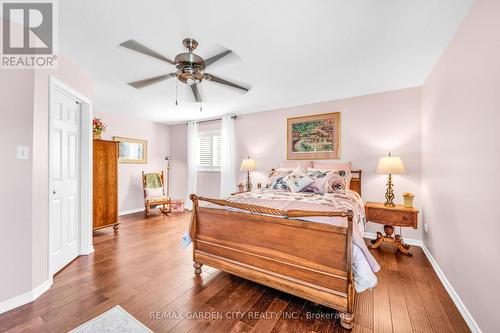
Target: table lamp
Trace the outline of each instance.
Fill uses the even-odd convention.
[[[394,199],[393,187],[392,178],[392,174],[401,174],[405,173],[405,169],[402,161],[400,157],[395,156],[391,156],[391,153],[389,153],[389,156],[384,157],[380,157],[377,169],[377,174],[388,174],[387,190],[385,195],[386,201],[383,205],[390,207],[394,207],[395,205],[393,201]]]
[[[246,171],[247,173],[247,178],[245,186],[245,190],[247,191],[251,191],[252,187],[250,176],[250,171],[254,171],[256,168],[256,164],[255,160],[251,159],[249,158],[251,157],[247,157],[247,159],[243,159],[242,163],[241,164],[240,171]]]

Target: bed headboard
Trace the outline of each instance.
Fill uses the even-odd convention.
[[[350,189],[356,192],[361,196],[361,191],[362,185],[361,187],[362,170],[360,169],[356,170],[351,170],[352,176],[350,183]]]

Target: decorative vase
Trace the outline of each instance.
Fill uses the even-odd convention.
[[[101,139],[101,136],[103,132],[105,132],[107,126],[102,122],[100,118],[94,118],[93,121],[93,138],[96,139]]]
[[[403,197],[404,201],[404,206],[408,208],[412,208],[413,206],[413,199],[415,198],[411,197]]]

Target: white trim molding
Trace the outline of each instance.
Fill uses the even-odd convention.
[[[135,213],[140,212],[144,212],[145,208],[143,206],[142,208],[138,208],[129,210],[119,211],[118,215],[121,216]]]
[[[438,277],[445,288],[450,297],[462,316],[467,324],[470,330],[474,333],[480,333],[482,332],[478,325],[475,321],[470,313],[467,309],[462,301],[448,280],[429,250],[425,245],[422,240],[411,239],[405,238],[404,242],[409,245],[421,247],[422,250],[431,264]],[[369,232],[365,232],[363,237],[370,239],[376,239],[377,236],[376,233]]]
[[[52,277],[51,277],[32,290],[28,292],[23,294],[4,301],[0,303],[0,314],[11,310],[34,301],[39,297],[51,287],[53,283]]]
[[[482,332],[478,325],[462,301],[459,296],[450,283],[427,247],[423,243],[421,247],[430,262],[434,270],[438,276],[455,305],[466,322],[470,330],[475,333],[480,333]]]

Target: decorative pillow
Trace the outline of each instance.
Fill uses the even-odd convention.
[[[161,188],[145,188],[146,198],[157,197],[163,196],[163,188],[159,187]]]
[[[272,171],[270,175],[269,176],[269,182],[268,184],[269,188],[276,190],[289,191],[291,190],[283,179],[291,173],[293,172],[293,169],[278,169],[273,171]]]
[[[303,167],[304,169],[313,167],[313,162],[311,161],[283,161],[280,163],[280,167],[283,168],[292,168],[294,169],[298,167]]]
[[[348,173],[344,170],[335,171],[329,170],[308,169],[306,172],[306,175],[313,179],[313,183],[312,183],[307,186],[302,190],[303,192],[326,193],[345,193],[347,187],[348,177]]]
[[[298,167],[291,173],[286,176],[283,180],[285,182],[292,192],[299,192],[305,187],[314,182],[314,180],[308,176],[306,175],[305,171],[302,167]]]

